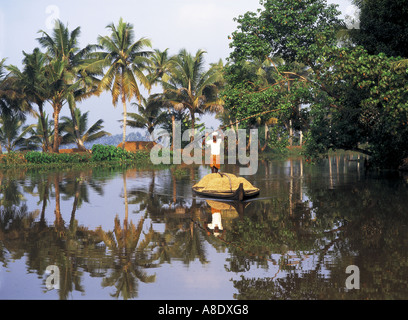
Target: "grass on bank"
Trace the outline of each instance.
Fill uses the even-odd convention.
[[[0,161],[0,167],[5,169],[15,167],[56,167],[60,168],[64,167],[91,166],[95,166],[117,164],[133,164],[141,166],[153,165],[150,160],[150,155],[148,151],[130,152],[114,146],[104,145],[93,145],[91,154],[87,152],[77,153],[49,153],[37,151],[19,152],[10,152],[1,156]]]

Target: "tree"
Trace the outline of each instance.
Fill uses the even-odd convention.
[[[245,76],[240,70],[245,62],[257,59],[263,61],[268,58],[273,64],[273,58],[278,57],[283,59],[287,65],[294,63],[299,63],[312,70],[309,80],[288,70],[276,68],[277,74],[274,80],[280,85],[275,85],[276,90],[281,90],[282,86],[288,88],[289,81],[291,85],[291,93],[299,93],[295,90],[296,86],[291,84],[298,82],[309,82],[310,86],[315,87],[330,94],[324,84],[318,80],[320,73],[319,66],[316,62],[322,52],[321,48],[324,44],[328,47],[335,46],[337,42],[337,33],[345,24],[338,18],[340,14],[335,5],[327,5],[325,0],[310,0],[302,1],[292,0],[286,1],[264,0],[260,2],[264,8],[257,13],[248,12],[236,19],[238,23],[238,30],[233,32],[230,46],[233,50],[229,58],[231,65],[227,70],[228,81],[237,83],[242,82]],[[298,85],[299,90],[304,90],[304,85]],[[307,94],[303,91],[302,95]]]
[[[94,69],[88,67],[91,62],[88,58],[90,52],[94,49],[94,45],[88,45],[81,50],[78,45],[78,40],[80,33],[80,27],[75,28],[71,33],[68,28],[61,21],[57,21],[55,27],[51,36],[44,31],[39,31],[43,34],[38,40],[41,45],[47,49],[47,53],[51,59],[63,62],[64,72],[70,74],[70,77],[65,77],[65,80],[71,81],[67,85],[73,85],[73,90],[66,91],[65,99],[68,103],[70,110],[76,138],[75,140],[79,149],[86,150],[80,136],[78,126],[75,117],[76,102],[88,97],[100,93],[97,89],[97,78],[94,76],[100,74],[100,70]]]
[[[335,45],[337,41],[336,37],[337,31],[345,24],[338,18],[340,14],[335,4],[327,5],[325,0],[307,0],[303,1],[291,0],[286,1],[268,0],[262,0],[263,9],[258,13],[248,12],[234,20],[238,21],[238,30],[232,33],[232,41],[230,45],[233,49],[230,58],[235,62],[257,58],[262,60],[277,56],[281,57],[287,62],[302,62],[308,65],[313,63],[319,56],[319,39],[324,39],[325,45]]]
[[[66,70],[66,62],[58,60],[50,60],[46,67],[45,73],[47,81],[47,85],[50,90],[50,103],[53,109],[54,131],[53,152],[58,153],[59,151],[60,140],[59,125],[59,116],[63,106],[67,99],[69,95],[73,94],[73,92],[77,90],[80,85],[78,82],[73,84],[74,75]]]
[[[48,99],[50,93],[47,86],[47,81],[45,77],[45,65],[46,59],[44,54],[36,47],[31,54],[23,53],[25,57],[23,61],[23,71],[20,71],[17,66],[11,65],[7,67],[11,72],[13,76],[17,79],[18,84],[17,84],[20,89],[25,95],[27,100],[31,103],[35,103],[38,107],[38,114],[41,126],[44,129],[47,125],[44,112],[44,104]],[[44,130],[42,136],[42,147],[43,151],[49,151],[48,131]]]
[[[316,62],[320,55],[321,42],[328,46],[335,45],[337,41],[336,34],[343,24],[338,17],[339,13],[334,5],[327,6],[324,0],[290,1],[265,0],[261,2],[263,9],[256,12],[248,12],[240,16],[236,20],[238,24],[237,30],[232,33],[230,47],[233,49],[229,58],[230,64],[225,70],[227,84],[223,94],[225,98],[225,108],[239,119],[247,119],[242,125],[254,125],[267,122],[271,116],[280,120],[279,126],[285,126],[291,141],[293,128],[298,124],[303,123],[306,115],[304,111],[299,112],[300,104],[309,104],[313,100],[312,89],[319,90],[327,90],[322,82],[316,81],[319,71]],[[269,60],[269,68],[263,67],[251,70],[250,65],[264,63]],[[300,64],[303,70],[295,70]],[[309,74],[301,74],[305,70],[309,70]],[[281,59],[282,63],[278,63],[277,59]],[[298,129],[304,129],[302,124]]]
[[[164,83],[169,80],[172,69],[175,65],[175,56],[169,56],[167,47],[163,52],[156,48],[151,56],[151,63],[149,67],[149,73],[148,75],[151,85],[154,85],[160,83],[164,92],[163,82]],[[172,125],[171,127],[173,135],[171,140],[174,141],[175,137],[176,125],[175,123],[176,119],[176,115],[170,104],[167,107],[168,113],[171,117]],[[175,146],[172,144],[171,149]]]
[[[15,79],[7,73],[7,67],[5,64],[6,59],[5,58],[0,61],[0,111],[3,112],[10,113],[14,111],[18,110],[18,106],[13,102],[17,99],[22,97],[21,96],[18,89],[15,85]]]
[[[126,102],[135,97],[141,102],[141,95],[137,81],[139,80],[145,88],[150,89],[151,86],[149,80],[143,72],[150,63],[149,58],[150,52],[144,50],[147,47],[151,47],[151,41],[143,37],[134,42],[134,29],[133,25],[125,22],[121,18],[116,26],[112,23],[106,27],[111,31],[110,36],[98,36],[98,42],[103,51],[96,54],[98,58],[98,64],[107,68],[100,82],[99,87],[103,90],[110,90],[112,95],[112,104],[116,106],[120,96],[123,107],[123,147],[124,149],[126,138],[127,116],[127,107]]]
[[[28,126],[24,126],[24,122],[21,118],[16,115],[12,115],[4,113],[0,116],[1,129],[0,127],[0,141],[5,147],[8,152],[13,151],[17,148],[24,150],[32,150],[37,148],[37,145],[32,143],[30,139],[25,138],[25,135],[32,129],[33,125]]]
[[[135,128],[139,128],[146,129],[149,134],[151,135],[155,129],[165,122],[168,116],[167,112],[162,111],[166,104],[161,98],[160,96],[154,95],[146,99],[142,97],[142,103],[132,103],[132,105],[138,108],[138,113],[128,113],[128,115],[131,120],[128,120],[128,126]]]
[[[38,117],[37,123],[32,126],[28,133],[30,135],[29,139],[34,143],[42,146],[42,151],[47,151],[52,150],[54,138],[53,140],[53,121],[48,119],[48,115],[44,113],[43,115],[44,119],[42,120]],[[47,148],[46,146],[47,143]]]
[[[80,109],[75,109],[74,113],[75,121],[77,125],[80,137],[83,142],[90,142],[105,136],[110,136],[111,134],[103,130],[103,120],[101,119],[97,120],[91,127],[87,128],[88,120],[88,116],[89,112],[81,113]],[[61,118],[61,131],[66,132],[62,137],[62,144],[75,143],[77,138],[75,131],[75,127],[74,123],[71,118],[65,116]]]
[[[306,119],[307,114],[300,106],[306,99],[308,92],[307,75],[302,73],[303,69],[294,62],[288,63],[280,57],[272,57],[262,60],[258,58],[229,65],[225,68],[226,72],[225,78],[226,82],[222,94],[226,111],[223,120],[224,126],[230,126],[234,123],[249,127],[258,127],[264,125],[264,143],[260,150],[265,150],[268,145],[280,151],[288,144],[292,145],[295,130],[303,132],[307,127]],[[270,125],[275,126],[271,131]],[[235,116],[235,121],[230,117]]]
[[[11,118],[13,117],[18,120],[25,121],[26,113],[32,113],[32,109],[30,104],[28,103],[25,95],[22,91],[17,79],[8,73],[6,73],[7,68],[5,65],[5,59],[0,61],[0,116],[4,117],[4,119]],[[2,152],[0,144],[0,153]],[[5,131],[2,132],[5,134]]]
[[[161,52],[159,49],[154,49],[152,54],[150,58],[150,64],[148,67],[149,72],[148,77],[151,84],[152,85],[159,83],[163,81],[166,82],[169,78],[171,71],[174,66],[175,62],[175,56],[169,56],[168,52],[168,48]]]
[[[258,96],[258,102],[263,97],[269,104],[269,109],[276,105],[288,113],[301,103],[308,104],[310,124],[306,142],[308,156],[315,156],[330,149],[341,149],[358,151],[370,156],[381,167],[396,167],[407,156],[406,135],[407,112],[406,93],[407,74],[403,64],[396,58],[389,58],[384,55],[373,56],[359,46],[343,48],[338,46],[337,32],[344,24],[338,18],[339,13],[333,5],[327,6],[324,1],[286,1],[268,0],[263,2],[264,10],[260,10],[259,14],[248,13],[238,19],[239,24],[238,29],[233,35],[231,59],[233,63],[227,71],[227,76],[235,91],[235,100],[241,93],[237,90],[241,87],[250,94],[262,92],[262,96]],[[279,53],[287,62],[303,64],[309,72],[307,78],[298,73],[278,68],[277,84],[267,88],[251,87],[241,70],[245,61],[262,57],[269,59]],[[262,103],[257,103],[258,108],[262,110]],[[230,104],[231,111],[235,106]],[[241,107],[242,112],[246,111]]]
[[[408,14],[408,0],[358,0],[353,3],[360,9],[359,20],[359,29],[355,29],[351,30],[351,37],[355,44],[363,46],[370,55],[376,55],[382,52],[388,56],[401,57],[408,57],[408,36],[407,32],[408,24],[407,18]]]
[[[327,56],[321,59],[322,69],[331,70],[320,77],[334,95],[330,98],[319,96],[320,101],[316,101],[313,105],[311,116],[313,120],[311,126],[308,147],[311,154],[324,151],[329,148],[359,151],[371,157],[372,162],[378,166],[388,168],[397,168],[408,155],[408,75],[405,66],[399,63],[399,58],[388,57],[384,54],[370,55],[363,47],[349,48],[333,48],[325,48]]]
[[[191,118],[191,128],[195,130],[195,124],[196,114],[202,114],[205,112],[219,112],[223,110],[222,102],[219,98],[218,89],[215,83],[219,80],[219,68],[209,68],[206,72],[204,69],[204,57],[205,51],[199,49],[194,56],[182,48],[177,56],[169,80],[163,83],[165,97],[173,106],[177,110],[188,110]]]

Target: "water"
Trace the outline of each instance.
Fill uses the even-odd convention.
[[[257,174],[245,177],[262,191],[258,197],[241,205],[206,200],[193,194],[191,186],[211,171],[205,166],[176,167],[162,170],[127,170],[99,168],[80,171],[64,171],[44,172],[14,170],[1,173],[0,250],[0,299],[141,299],[146,300],[179,299],[222,300],[241,299],[408,299],[408,179],[400,174],[365,171],[361,162],[349,156],[335,156],[317,165],[310,165],[297,158],[280,161],[260,161]],[[222,229],[213,231],[210,227],[220,210]],[[224,166],[223,171],[238,174],[238,167]],[[352,272],[346,272],[347,266],[357,266]]]

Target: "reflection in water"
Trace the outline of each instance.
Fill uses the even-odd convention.
[[[146,298],[150,289],[154,291],[153,298],[173,299],[173,293],[184,299],[191,299],[192,288],[199,299],[208,298],[205,289],[212,290],[210,281],[198,281],[207,277],[206,270],[214,270],[210,277],[222,277],[221,286],[230,290],[221,296],[226,299],[404,299],[408,297],[407,211],[408,203],[407,184],[403,176],[366,171],[357,157],[335,155],[319,165],[306,165],[300,158],[283,161],[260,161],[257,175],[245,177],[262,190],[259,197],[247,202],[218,201],[199,197],[192,193],[191,187],[208,172],[205,167],[183,166],[157,171],[98,169],[83,171],[62,171],[45,173],[10,171],[0,173],[1,190],[0,201],[0,298],[33,298],[50,297],[45,285],[47,265],[57,265],[60,271],[59,290],[53,290],[59,299],[72,299],[78,296],[127,299]],[[359,266],[361,277],[360,290],[345,289],[346,267],[353,264]],[[34,273],[42,280],[28,292],[14,284]],[[199,291],[183,280],[188,279],[191,274],[202,287]],[[26,271],[23,275],[14,265],[19,260],[24,261]],[[178,287],[169,283],[177,269]],[[224,171],[238,174],[238,168],[225,166]]]

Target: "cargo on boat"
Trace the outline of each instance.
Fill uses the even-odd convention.
[[[193,187],[193,191],[200,195],[208,197],[237,200],[241,201],[258,195],[260,190],[254,186],[248,181],[244,178],[240,177],[236,177],[235,175],[228,173],[212,173],[205,176],[196,184]]]

